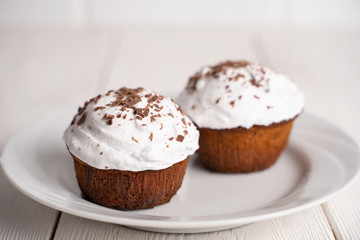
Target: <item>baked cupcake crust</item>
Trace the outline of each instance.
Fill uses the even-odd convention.
[[[181,186],[188,161],[188,158],[173,165],[165,169],[157,170],[150,170],[134,172],[130,171],[124,171],[112,169],[106,170],[94,168],[79,159],[70,153],[74,159],[74,163],[78,184],[82,192],[84,198],[92,202],[104,206],[124,210],[130,210],[150,208],[169,202]]]
[[[221,130],[205,128],[200,128],[200,138],[199,143],[200,147],[198,151],[200,159],[204,166],[211,170],[219,172],[252,172],[262,170],[267,168],[274,164],[285,147],[293,124],[294,119],[272,124],[269,126],[254,126],[249,129],[242,128],[240,127],[232,129],[223,129]]]

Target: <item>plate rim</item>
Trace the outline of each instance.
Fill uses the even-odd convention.
[[[4,147],[0,159],[0,163],[3,172],[11,184],[22,193],[40,203],[44,205],[62,212],[92,220],[123,225],[140,229],[164,232],[180,232],[178,233],[212,231],[211,228],[223,229],[227,229],[232,227],[255,222],[262,220],[266,220],[287,215],[301,211],[325,202],[344,191],[356,181],[360,176],[360,168],[359,166],[354,175],[340,187],[331,192],[313,200],[304,203],[294,207],[283,209],[273,212],[251,216],[241,217],[232,217],[224,219],[198,220],[189,218],[185,221],[174,221],[167,219],[155,219],[129,218],[123,215],[119,216],[105,216],[92,212],[86,212],[72,208],[68,208],[63,204],[57,204],[43,199],[39,196],[24,188],[17,182],[6,168],[6,163],[5,156],[20,134],[29,129],[35,124],[50,118],[54,115],[62,112],[66,109],[54,111],[33,122],[13,135]],[[357,157],[357,161],[360,162],[360,153],[359,148],[355,140],[339,127],[316,115],[305,111],[302,117],[308,116],[327,123],[330,126],[340,132],[347,137],[347,141],[356,147]],[[134,214],[129,211],[115,210],[125,214]],[[68,107],[65,112],[69,112]]]

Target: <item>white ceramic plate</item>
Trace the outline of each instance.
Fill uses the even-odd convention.
[[[359,150],[353,140],[336,127],[313,115],[305,113],[296,121],[288,146],[275,165],[264,171],[248,174],[224,174],[211,172],[201,167],[196,156],[192,157],[189,163],[182,187],[172,199],[170,203],[147,210],[123,211],[102,207],[82,199],[75,177],[72,160],[65,147],[62,137],[62,133],[72,119],[73,111],[61,111],[53,114],[35,123],[12,138],[5,148],[2,157],[2,166],[9,179],[21,192],[45,205],[67,213],[95,220],[119,224],[141,229],[155,231],[185,233],[221,230],[254,222],[286,215],[324,202],[338,193],[355,180],[360,168],[360,157]]]

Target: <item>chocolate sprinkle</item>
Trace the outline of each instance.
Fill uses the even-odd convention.
[[[138,142],[138,140],[133,137],[132,136],[132,140],[136,142],[137,144]]]

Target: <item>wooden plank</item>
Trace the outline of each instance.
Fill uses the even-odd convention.
[[[49,112],[65,106],[78,106],[93,95],[94,86],[99,77],[99,70],[107,43],[105,34],[101,32],[89,32],[53,31],[49,30],[45,31],[36,30],[30,31],[20,31],[0,30],[0,107],[2,114],[0,121],[0,131],[3,135],[0,139],[0,150],[4,145],[7,139],[16,131],[25,125]]]
[[[22,194],[11,185],[6,178],[1,168],[0,170],[0,239],[49,239],[52,234],[55,225],[58,212],[39,203],[38,203]]]
[[[323,205],[324,210],[333,229],[337,239],[358,239],[360,235],[360,180],[358,180],[352,187],[333,199],[329,201]]]
[[[73,216],[66,214],[62,215],[57,232],[54,239],[76,239],[80,240],[91,239],[154,239],[152,240],[162,239],[183,240],[200,239],[208,240],[215,239],[272,239],[276,240],[289,239],[301,239],[305,240],[320,239],[324,239],[328,240],[335,239],[332,233],[330,226],[326,224],[327,220],[320,206],[318,206],[302,212],[273,220],[264,221],[235,228],[222,231],[193,234],[182,234],[160,233],[143,231],[113,224],[102,223]]]
[[[84,100],[92,96],[95,83],[99,77],[99,67],[103,57],[107,43],[105,36],[102,32],[86,32],[56,31],[50,30],[16,31],[0,29],[0,110],[2,114],[0,120],[0,151],[11,135],[22,127],[49,112],[61,107],[70,106],[74,108],[84,102]],[[0,176],[0,239],[49,239],[54,233],[59,212],[33,201],[12,187],[1,171]]]
[[[280,31],[275,30],[262,32],[262,39],[267,51],[270,61],[273,66],[286,72],[298,82],[307,96],[307,102],[306,109],[319,115],[342,128],[360,144],[360,129],[358,125],[360,121],[360,102],[358,97],[360,88],[359,80],[360,72],[360,49],[357,45],[360,41],[360,31],[352,29],[318,31],[314,30]],[[323,205],[325,212],[337,239],[358,239],[360,235],[360,181],[358,180],[351,188]]]
[[[190,75],[196,72],[205,64],[214,64],[222,60],[243,58],[255,60],[256,57],[253,51],[249,41],[250,36],[248,32],[238,32],[240,31],[229,32],[222,30],[209,32],[187,31],[176,31],[172,30],[160,31],[139,30],[137,31],[128,31],[123,33],[122,46],[109,82],[108,88],[117,89],[122,86],[137,87],[145,87],[166,95],[175,97],[185,86]]]

